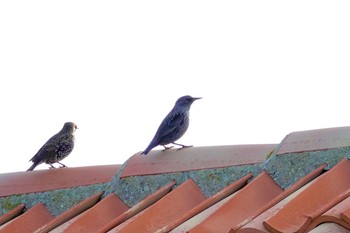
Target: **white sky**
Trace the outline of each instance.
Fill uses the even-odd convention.
[[[73,121],[80,127],[76,134],[76,147],[70,156],[62,162],[71,167],[124,163],[133,154],[146,148],[163,118],[170,111],[178,97],[186,94],[204,98],[192,104],[190,128],[178,142],[198,146],[278,143],[289,133],[294,131],[350,125],[349,95],[350,55],[350,1],[344,1],[124,1],[77,1],[73,0],[47,1],[24,1],[6,0],[0,2],[0,93],[1,107],[0,136],[1,154],[0,173],[24,171],[32,164],[28,161],[49,138],[60,130],[66,121]],[[47,169],[49,165],[41,165],[36,169]]]

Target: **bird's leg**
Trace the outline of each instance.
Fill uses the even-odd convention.
[[[60,168],[63,168],[68,167],[62,163],[58,162],[56,162],[62,165]]]
[[[52,166],[48,169],[55,169],[55,167],[51,164],[48,165]]]
[[[173,142],[171,143],[175,145],[181,146],[181,148],[176,149],[179,150],[180,150],[184,148],[189,148],[194,146],[192,145],[187,145],[189,146],[181,144],[180,144]]]
[[[161,151],[163,151],[173,148],[173,146],[165,147],[167,146],[163,145],[164,149]]]

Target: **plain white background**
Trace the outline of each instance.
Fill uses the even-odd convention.
[[[178,97],[186,94],[204,98],[192,104],[190,128],[178,142],[198,146],[279,143],[289,132],[350,125],[349,97],[350,53],[350,3],[346,1],[88,1],[0,1],[0,97],[1,103],[0,138],[1,154],[0,173],[24,171],[32,164],[28,161],[51,136],[60,130],[66,121],[73,121],[80,127],[76,134],[76,147],[70,156],[62,161],[69,167],[124,163],[130,156],[145,149],[163,118],[170,111]],[[49,165],[41,165],[36,169],[47,169]]]

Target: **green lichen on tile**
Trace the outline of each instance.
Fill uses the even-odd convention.
[[[255,175],[261,174],[261,169],[259,165],[245,165],[243,166],[236,166],[224,168],[209,169],[192,171],[171,173],[155,175],[137,176],[128,177],[120,179],[118,174],[112,181],[112,189],[108,192],[115,192],[128,206],[132,206],[136,204],[146,197],[165,185],[172,181],[176,181],[175,188],[190,178],[196,183],[204,194],[208,197],[212,195],[251,172]]]
[[[276,156],[275,152],[279,149],[277,147],[263,164],[235,166],[223,168],[210,169],[182,172],[155,175],[137,176],[120,179],[119,176],[122,171],[114,177],[111,183],[109,192],[114,192],[129,206],[133,206],[152,193],[161,187],[174,180],[176,181],[175,188],[190,178],[196,183],[204,194],[208,197],[212,195],[251,172],[253,173],[253,178],[257,176],[265,169],[283,189],[288,188],[303,177],[322,165],[328,163],[328,169],[332,167],[345,157],[350,157],[350,148],[340,148],[327,150],[298,153],[293,153]]]
[[[113,192],[117,194],[124,202],[127,206],[132,206],[136,204],[143,199],[163,186],[174,180],[178,183],[182,183],[187,179],[185,174],[171,174],[167,174],[148,176],[136,176],[120,179],[116,176],[112,181],[112,190],[107,190],[108,193]]]
[[[262,171],[259,165],[245,165],[241,166],[235,166],[223,168],[212,169],[204,170],[200,170],[196,172],[190,172],[189,176],[195,181],[205,195],[208,197],[213,195],[230,184],[238,180],[249,173],[253,173],[253,176],[256,176],[262,172]]]
[[[97,184],[86,186],[82,186],[73,188],[56,190],[44,192],[18,195],[15,195],[3,198],[0,198],[0,214],[4,214],[13,207],[15,207],[20,204],[25,204],[28,209],[39,203],[43,203],[52,215],[56,216],[64,212],[73,206],[84,200],[89,197],[101,191],[106,190],[106,184],[104,183],[102,184]]]
[[[296,153],[291,153],[275,156],[277,155],[272,155],[270,159],[265,162],[261,167],[266,170],[282,188],[288,188],[303,177],[317,168],[324,164],[328,164],[327,169],[331,168],[340,161],[344,158],[350,158],[350,147],[345,147],[343,148],[339,148],[317,151],[300,152]]]
[[[267,154],[266,159],[269,159],[273,154],[275,150],[272,150]]]
[[[2,214],[7,212],[13,209],[22,204],[22,203],[15,199],[16,196],[12,196],[15,198],[7,197],[3,198],[2,202],[1,200],[0,203],[1,208],[2,206],[1,210],[5,212],[1,213]],[[14,199],[13,201],[11,200]]]

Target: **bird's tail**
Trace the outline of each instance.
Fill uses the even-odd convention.
[[[141,154],[141,155],[145,154],[143,155],[147,155],[152,149],[158,145],[159,145],[159,142],[158,137],[155,136],[148,146],[147,147]]]
[[[147,155],[151,149],[148,148],[142,152],[141,155]]]
[[[140,154],[142,155],[146,155],[155,147],[153,143],[151,142],[149,146]]]
[[[38,164],[37,163],[33,163],[33,165],[26,171],[28,172],[29,171],[33,171]]]

